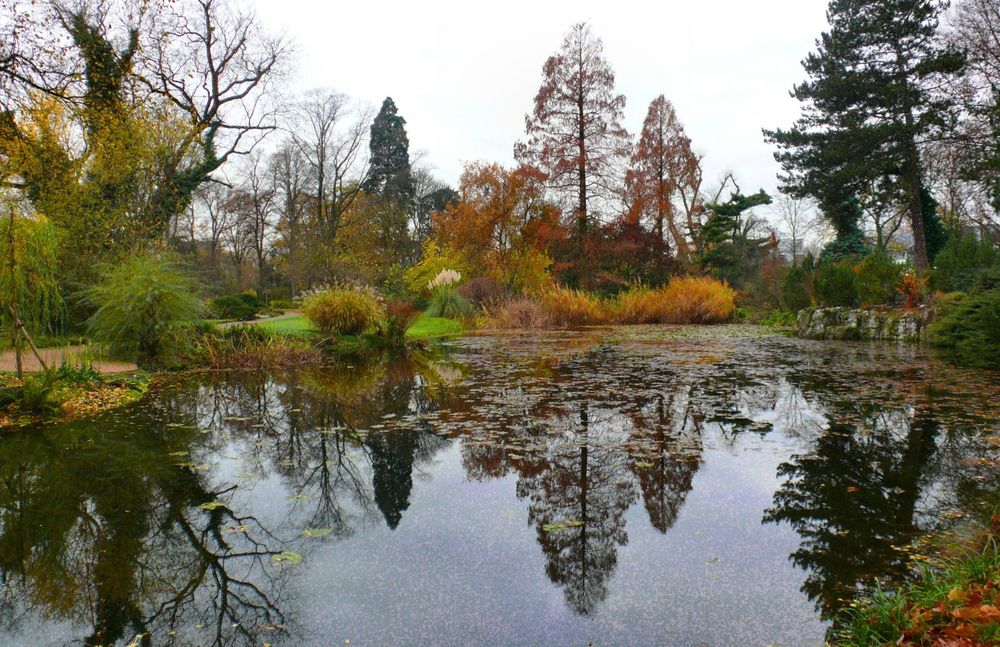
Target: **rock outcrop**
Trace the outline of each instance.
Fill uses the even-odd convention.
[[[928,325],[932,319],[933,311],[925,307],[915,310],[905,310],[881,308],[861,309],[842,307],[829,307],[827,308],[807,308],[800,311],[797,316],[796,335],[803,338],[823,340],[870,340],[918,343],[925,340]]]

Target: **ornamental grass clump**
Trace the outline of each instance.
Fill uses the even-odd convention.
[[[383,315],[384,308],[377,294],[372,289],[363,287],[328,287],[322,290],[313,291],[302,299],[302,308],[304,313],[320,332],[330,336],[353,335],[360,335],[373,326]]]
[[[606,321],[605,308],[599,297],[584,291],[561,287],[554,287],[540,293],[538,298],[543,312],[551,325],[557,327],[565,327],[600,324]]]
[[[457,319],[470,315],[473,309],[471,303],[458,292],[458,285],[461,281],[461,273],[451,269],[442,269],[436,277],[428,282],[427,287],[432,296],[426,312],[427,316]]]
[[[377,333],[390,347],[400,349],[406,347],[406,332],[420,316],[421,312],[415,305],[408,301],[402,300],[392,300],[387,303],[384,315],[376,324]]]
[[[611,318],[617,323],[628,324],[665,324],[723,323],[731,320],[735,313],[736,293],[724,283],[710,277],[675,277],[667,286],[655,289],[639,286],[619,295],[610,307]]]
[[[678,277],[671,280],[667,286],[661,290],[664,305],[662,323],[708,324],[723,323],[733,320],[736,310],[736,292],[725,283],[709,277]]]

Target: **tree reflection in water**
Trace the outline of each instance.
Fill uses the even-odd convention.
[[[83,644],[107,645],[141,636],[140,645],[152,644],[150,634],[177,636],[177,641],[191,640],[191,628],[200,624],[211,636],[198,632],[199,642],[219,645],[254,644],[261,632],[280,632],[287,618],[281,609],[282,574],[270,564],[279,542],[252,515],[240,514],[218,502],[227,498],[231,488],[213,487],[185,457],[198,440],[190,426],[164,428],[160,411],[138,412],[128,416],[106,416],[66,428],[56,426],[7,438],[0,446],[0,562],[4,601],[10,610],[8,631],[33,611],[90,627]]]
[[[677,524],[701,464],[713,450],[733,454],[774,437],[785,454],[777,475],[781,482],[763,521],[790,524],[802,539],[790,559],[806,573],[802,589],[828,617],[870,577],[900,577],[908,568],[899,547],[933,522],[932,513],[975,497],[978,481],[996,474],[968,468],[968,457],[981,453],[980,424],[962,417],[962,395],[941,395],[955,377],[930,375],[917,360],[896,371],[880,357],[804,348],[797,340],[727,340],[711,343],[614,343],[577,334],[503,345],[475,337],[459,343],[458,361],[421,355],[363,357],[329,367],[272,374],[214,374],[160,389],[147,401],[123,413],[29,431],[0,440],[0,607],[6,632],[28,631],[45,617],[68,621],[92,644],[165,641],[221,645],[260,644],[288,631],[295,642],[295,599],[288,593],[291,570],[271,560],[285,551],[308,552],[379,525],[400,533],[407,525],[417,477],[432,475],[438,454],[455,444],[467,478],[482,481],[511,477],[545,561],[545,572],[575,614],[592,615],[609,596],[621,551],[629,544],[625,514],[640,500],[657,538]],[[280,502],[257,500],[276,488]]]

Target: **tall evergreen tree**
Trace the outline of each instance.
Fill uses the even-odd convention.
[[[400,206],[404,205],[409,206],[415,196],[409,156],[409,142],[405,127],[407,121],[398,114],[396,105],[391,97],[386,97],[370,129],[370,170],[362,186],[365,191],[382,199]]]
[[[938,15],[944,6],[935,0],[831,0],[826,17],[832,28],[820,36],[817,50],[802,63],[810,79],[794,87],[792,95],[805,104],[803,116],[788,130],[765,131],[766,137],[780,148],[775,156],[784,170],[782,190],[799,197],[813,196],[838,232],[838,247],[856,247],[859,214],[857,199],[864,182],[889,175],[897,180],[901,191],[897,199],[906,207],[914,240],[914,258],[919,269],[929,267],[925,222],[934,214],[925,214],[924,183],[919,144],[947,122],[951,104],[936,97],[929,89],[930,81],[960,72],[964,63],[958,51],[941,47],[937,38]]]

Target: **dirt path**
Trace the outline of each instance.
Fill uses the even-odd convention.
[[[217,324],[217,328],[228,328],[243,325],[257,324],[292,318],[302,315],[300,311],[294,310],[290,310],[281,315],[245,321],[233,321]]]
[[[87,346],[71,346],[67,347],[45,348],[38,350],[48,367],[59,367],[65,357],[70,364],[75,359],[88,352]],[[100,359],[94,359],[92,364],[95,369],[104,374],[112,374],[129,372],[137,370],[135,363]],[[0,371],[12,372],[16,371],[16,363],[15,352],[11,349],[0,352]],[[25,349],[22,358],[24,370],[30,372],[36,372],[42,369],[38,361],[30,349]]]

